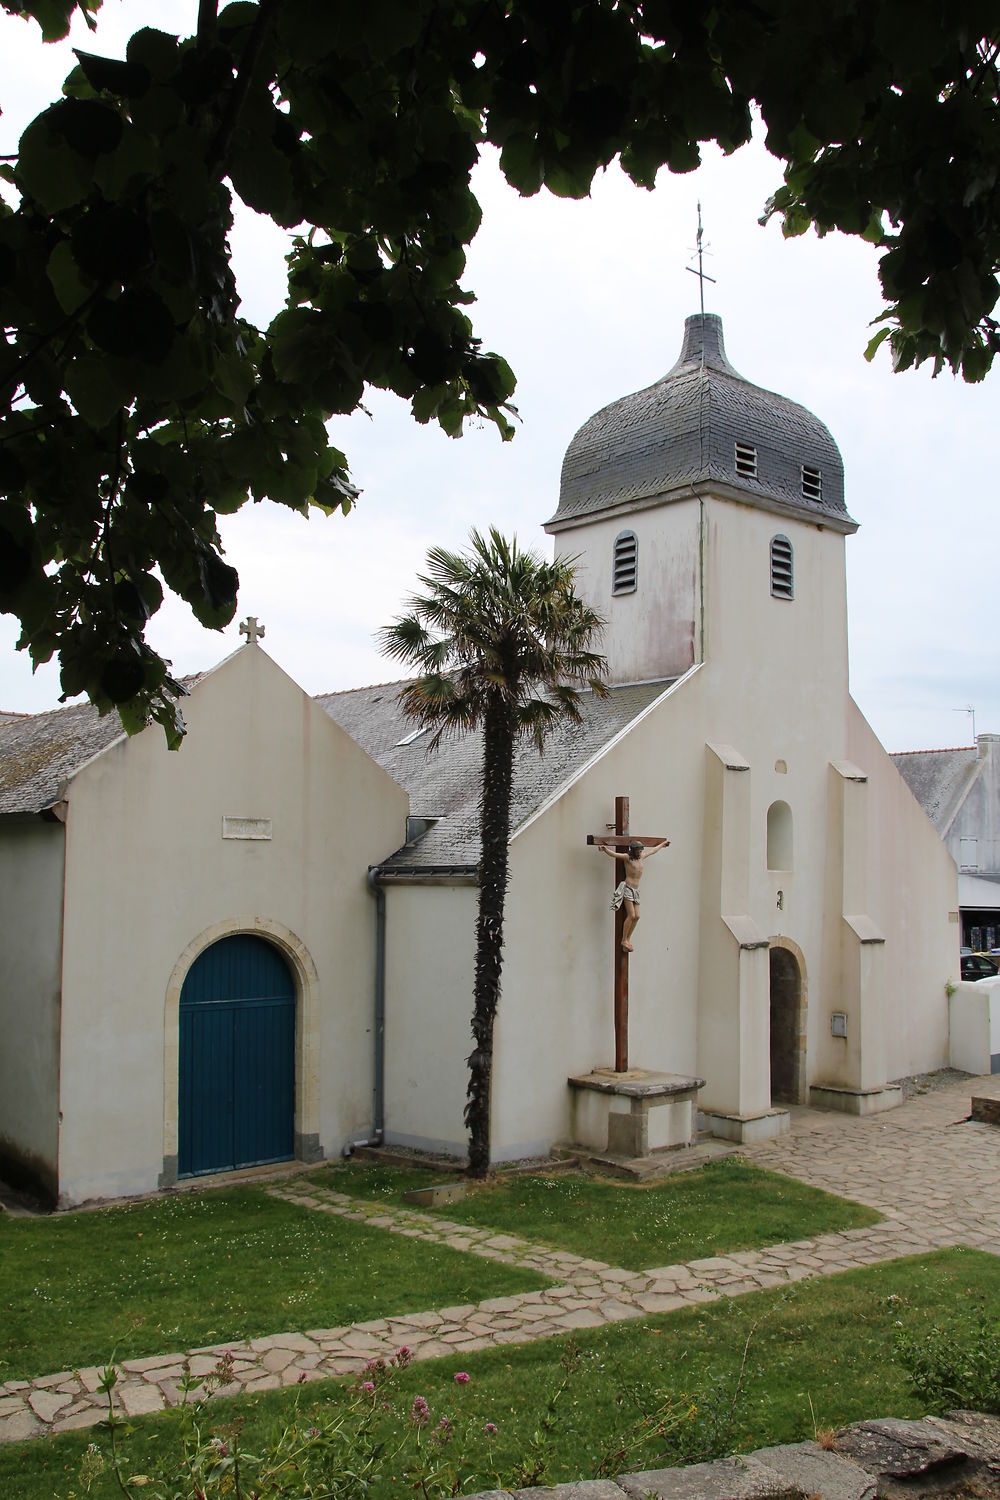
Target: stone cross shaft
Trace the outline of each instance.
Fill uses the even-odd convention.
[[[629,1070],[628,1050],[629,953],[622,948],[623,932],[626,914],[623,902],[614,915],[613,970],[613,1007],[615,1042],[615,1072],[625,1073]],[[587,844],[625,850],[634,839],[646,845],[660,843],[660,836],[634,834],[629,831],[629,799],[626,795],[615,798],[615,834],[587,834]],[[613,891],[618,889],[622,876],[616,861],[613,867]]]

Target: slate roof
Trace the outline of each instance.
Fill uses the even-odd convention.
[[[45,811],[59,800],[63,782],[89,760],[125,735],[118,714],[112,710],[102,718],[90,703],[79,703],[47,712],[28,714],[0,711],[0,816],[12,814],[35,814]],[[180,678],[181,686],[188,691],[199,679],[199,673]]]
[[[891,758],[910,790],[941,836],[945,836],[968,789],[978,773],[979,764],[977,745],[948,749],[894,753]]]
[[[410,794],[411,816],[439,819],[415,843],[402,846],[383,866],[388,874],[413,875],[447,869],[466,870],[476,867],[479,857],[478,809],[481,779],[482,742],[480,733],[443,739],[437,751],[427,752],[431,730],[406,745],[399,743],[414,731],[413,721],[405,717],[397,702],[402,681],[320,696],[315,701]],[[514,831],[598,751],[663,693],[673,679],[611,689],[603,699],[588,691],[580,695],[581,725],[566,721],[554,729],[541,756],[531,741],[521,743],[516,750],[511,826]]]
[[[428,753],[429,731],[406,745],[400,744],[414,729],[397,704],[401,681],[320,696],[315,701],[410,794],[411,816],[437,819],[419,841],[403,845],[385,865],[387,871],[400,875],[474,869],[479,859],[478,814],[482,749],[481,734],[444,738],[438,750]],[[31,715],[0,714],[0,815],[42,813],[58,801],[63,782],[86,762],[124,735],[117,713],[101,717],[89,703]],[[582,724],[562,723],[551,733],[542,756],[529,741],[517,746],[511,824],[513,831],[670,685],[670,680],[613,688],[602,699],[587,691],[580,696]]]
[[[548,525],[558,531],[559,523],[658,496],[667,498],[696,484],[710,484],[760,502],[774,501],[812,520],[822,519],[844,531],[857,529],[845,509],[843,463],[835,441],[824,424],[802,405],[750,383],[733,368],[725,354],[721,318],[710,313],[687,318],[682,352],[672,369],[656,384],[615,401],[592,416],[574,436],[564,458],[558,509]],[[737,440],[757,449],[757,477],[738,474],[734,465]],[[804,497],[802,465],[821,470],[821,500]]]
[[[101,718],[93,706],[86,703],[37,714],[0,716],[0,814],[41,812],[59,801],[61,783],[86,761],[122,736],[123,730],[116,712]]]

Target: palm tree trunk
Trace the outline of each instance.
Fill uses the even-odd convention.
[[[483,751],[483,784],[480,804],[481,842],[473,1026],[474,1048],[468,1060],[470,1072],[465,1117],[470,1134],[469,1171],[471,1176],[485,1176],[490,1166],[490,1109],[494,1022],[500,994],[505,899],[508,880],[508,848],[515,731],[513,713],[508,705],[502,704],[488,708],[484,722]]]

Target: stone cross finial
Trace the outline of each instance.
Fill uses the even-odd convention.
[[[249,615],[245,621],[240,623],[239,630],[241,635],[246,635],[248,644],[256,644],[265,634],[265,627],[258,624],[257,618]]]

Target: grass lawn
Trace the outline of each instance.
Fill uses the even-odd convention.
[[[1000,1303],[1000,1259],[975,1251],[954,1250],[802,1283],[781,1294],[768,1291],[580,1335],[578,1368],[558,1402],[542,1482],[553,1483],[591,1475],[642,1413],[672,1397],[682,1411],[728,1407],[749,1336],[748,1371],[727,1444],[733,1451],[814,1436],[814,1424],[832,1428],[866,1417],[922,1415],[923,1405],[893,1357],[894,1330],[901,1324],[913,1333]],[[464,1488],[489,1488],[528,1455],[548,1397],[560,1380],[564,1340],[550,1341],[412,1366],[401,1376],[395,1408],[407,1413],[415,1395],[424,1396],[430,1408],[428,1435],[443,1414],[474,1433],[479,1468]],[[88,1442],[107,1443],[105,1434],[92,1432],[0,1448],[0,1493],[8,1500],[52,1500],[78,1488],[79,1462]],[[303,1425],[337,1393],[333,1384],[214,1405],[212,1427],[244,1416],[244,1445],[252,1448],[298,1398]],[[177,1447],[177,1415],[137,1421],[127,1446],[135,1472],[172,1459]],[[392,1464],[372,1492],[372,1500],[393,1500],[405,1491]],[[657,1466],[656,1445],[632,1450],[630,1468]],[[90,1492],[99,1500],[121,1493],[106,1472]],[[482,1433],[487,1421],[497,1425],[491,1465]],[[470,1383],[457,1385],[453,1377],[460,1365],[470,1374]]]
[[[633,1185],[571,1173],[501,1177],[472,1188],[467,1198],[434,1211],[441,1216],[478,1227],[487,1226],[630,1269],[642,1269],[873,1224],[880,1218],[874,1211],[735,1158],[725,1158],[698,1170],[678,1173],[652,1185]],[[398,1203],[404,1190],[443,1180],[425,1171],[357,1163],[325,1168],[312,1177],[342,1192]]]
[[[0,1217],[0,1379],[19,1378],[107,1362],[112,1352],[125,1359],[272,1332],[334,1326],[358,1320],[536,1289],[549,1283],[535,1273],[412,1240],[283,1202],[254,1187],[181,1194],[90,1212],[31,1219]]]

